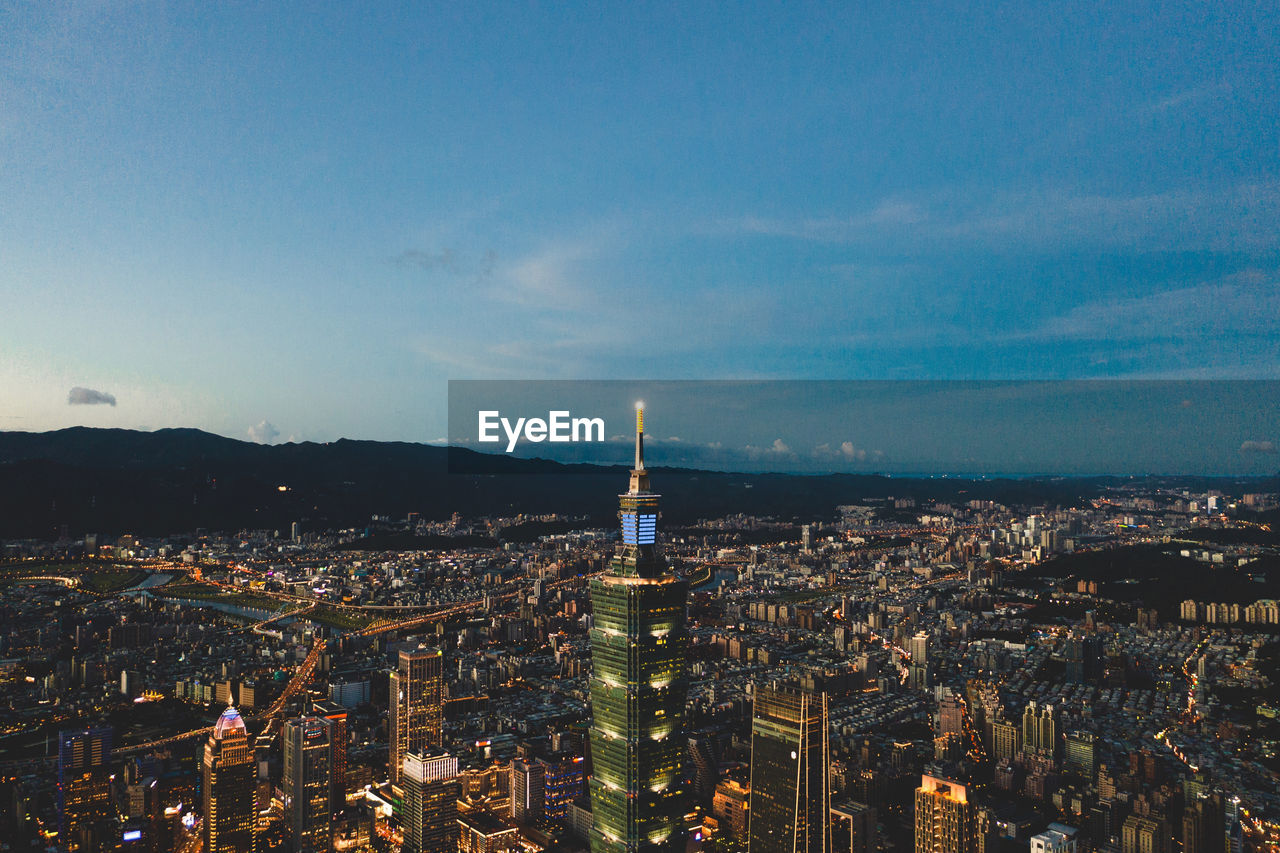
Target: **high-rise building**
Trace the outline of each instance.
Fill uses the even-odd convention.
[[[110,761],[113,731],[109,726],[82,730],[59,732],[58,777],[58,825],[60,845],[71,851],[93,851],[105,846],[114,827],[115,810],[112,799]]]
[[[1057,752],[1058,728],[1057,715],[1052,705],[1039,706],[1032,700],[1025,709],[1022,722],[1023,734],[1023,748],[1028,752],[1039,753],[1052,756]]]
[[[548,758],[545,762],[544,813],[549,820],[564,821],[568,819],[569,804],[581,798],[584,792],[585,771],[584,764],[584,757],[580,755],[560,754]]]
[[[910,657],[908,669],[908,687],[917,690],[927,690],[930,685],[930,676],[928,656],[930,642],[929,635],[922,631],[917,633],[909,639],[907,651]]]
[[[962,696],[957,693],[950,693],[939,702],[937,731],[938,735],[952,734],[963,735],[964,729],[965,704]]]
[[[873,807],[859,802],[848,802],[831,808],[832,830],[832,853],[876,853],[879,846],[878,837],[877,810]]]
[[[966,786],[953,781],[924,775],[915,795],[915,853],[977,853],[976,804],[968,801]]]
[[[405,853],[454,853],[458,846],[457,802],[459,793],[457,758],[441,750],[422,752],[410,752],[405,755],[401,776],[405,793],[402,820]]]
[[[746,839],[749,819],[749,799],[750,789],[733,779],[726,779],[716,786],[712,802],[712,812],[719,821],[721,831],[737,839]]]
[[[997,762],[1003,759],[1013,760],[1021,749],[1021,731],[1017,724],[999,718],[992,723],[992,759]]]
[[[541,760],[534,758],[526,759],[517,757],[512,764],[511,795],[511,818],[520,823],[534,823],[544,816],[546,767]]]
[[[336,702],[315,702],[313,708],[314,715],[326,719],[330,727],[330,747],[329,768],[331,780],[330,811],[336,813],[345,807],[348,739],[347,728],[347,709]]]
[[[1171,833],[1170,828],[1165,821],[1135,814],[1127,817],[1122,826],[1121,839],[1121,853],[1169,853],[1171,845]]]
[[[659,495],[652,493],[643,456],[643,410],[637,406],[635,464],[627,493],[620,496],[621,544],[605,576],[592,580],[590,591],[593,612],[591,634],[593,669],[590,687],[593,712],[590,739],[593,774],[590,781],[593,821],[591,846],[594,853],[634,853],[638,851],[673,851],[684,849],[681,777],[686,741],[683,730],[686,695],[687,615],[688,583],[676,577],[658,551],[656,541]]]
[[[254,848],[255,826],[255,766],[253,752],[243,720],[234,707],[228,707],[219,718],[204,750],[202,764],[202,783],[203,811],[202,829],[204,853],[241,853]]]
[[[1224,853],[1226,834],[1224,830],[1225,816],[1222,797],[1218,794],[1213,794],[1187,803],[1184,809],[1182,826],[1183,832],[1183,853]]]
[[[1065,765],[1068,770],[1072,770],[1080,774],[1089,780],[1093,779],[1096,769],[1096,739],[1093,734],[1081,731],[1070,732],[1066,737],[1065,754]]]
[[[747,847],[753,853],[782,850],[798,853],[829,853],[831,848],[828,711],[826,694],[787,687],[757,686],[754,693],[751,752],[751,797]]]
[[[286,721],[283,728],[284,761],[283,776],[285,824],[293,853],[319,853],[330,850],[332,845],[330,753],[331,749],[331,726],[327,718],[304,716]]]
[[[389,722],[389,775],[393,784],[399,784],[405,755],[409,752],[423,752],[442,745],[443,699],[443,652],[437,648],[429,648],[421,644],[415,649],[400,649],[397,670],[391,673],[389,693],[393,707]]]

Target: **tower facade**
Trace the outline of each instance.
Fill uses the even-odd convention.
[[[975,804],[968,801],[966,787],[956,782],[925,775],[915,793],[915,853],[978,853],[978,839]]]
[[[676,577],[658,551],[656,542],[659,496],[651,491],[643,456],[643,410],[637,407],[635,462],[626,494],[620,495],[621,544],[605,575],[592,581],[590,590],[593,612],[591,639],[593,669],[590,687],[593,712],[590,735],[593,770],[590,786],[593,825],[591,840],[592,853],[627,853],[683,850],[681,771],[686,741],[683,732],[686,695],[687,615],[688,583]]]
[[[331,725],[328,719],[312,716],[286,720],[283,731],[284,747],[283,783],[285,820],[293,853],[320,853],[332,848],[331,814]]]
[[[787,853],[831,853],[828,714],[826,694],[785,687],[757,686],[754,694],[751,751],[751,796],[748,831],[748,849],[753,853],[780,851]]]
[[[96,849],[106,844],[114,823],[115,813],[111,790],[111,769],[109,764],[113,731],[108,727],[59,732],[58,777],[58,818],[59,840],[66,849],[75,851]]]
[[[203,834],[203,850],[207,853],[238,853],[254,849],[255,819],[255,770],[253,752],[243,720],[234,707],[228,707],[219,718],[205,747],[202,760]]]
[[[397,670],[390,675],[390,694],[393,706],[389,722],[389,776],[392,784],[401,784],[404,756],[411,751],[420,753],[442,745],[443,699],[443,652],[439,649],[420,645],[415,649],[400,649]]]
[[[457,802],[459,793],[457,758],[440,750],[423,752],[410,752],[405,755],[402,777],[405,792],[403,823],[405,853],[454,853],[458,848]]]

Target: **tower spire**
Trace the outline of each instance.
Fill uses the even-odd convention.
[[[640,471],[644,471],[643,446],[643,432],[644,406],[643,401],[636,402],[636,437],[635,460],[635,470]]]

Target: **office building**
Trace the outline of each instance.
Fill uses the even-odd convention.
[[[1183,853],[1224,853],[1226,835],[1225,831],[1225,812],[1221,795],[1215,794],[1198,798],[1189,801],[1184,808],[1182,821],[1183,841]]]
[[[113,731],[108,727],[59,732],[58,775],[57,789],[58,805],[58,835],[61,845],[72,851],[95,851],[106,845],[114,832],[116,812],[112,797],[110,763]]]
[[[283,729],[283,777],[285,826],[293,853],[322,853],[332,847],[330,755],[331,751],[331,724],[322,717],[305,716],[285,721]]]
[[[1076,772],[1091,781],[1096,771],[1096,738],[1092,733],[1078,731],[1069,733],[1066,737],[1065,748],[1065,759],[1064,763],[1067,770]]]
[[[518,758],[512,762],[511,795],[511,817],[520,824],[535,823],[544,816],[546,768],[542,761],[535,758],[530,759]]]
[[[591,846],[594,853],[683,850],[683,793],[680,786],[686,742],[683,720],[687,689],[686,675],[688,583],[676,577],[660,554],[655,540],[660,496],[652,492],[643,456],[643,411],[638,408],[634,467],[627,493],[620,496],[622,542],[606,574],[591,581],[590,593],[593,611],[591,646],[593,669],[590,687],[593,714],[590,738],[593,773],[590,784],[593,819]]]
[[[828,713],[826,694],[787,687],[758,686],[754,694],[751,749],[751,797],[747,847],[753,853],[782,850],[798,853],[827,853],[830,849],[830,803]]]
[[[202,829],[204,853],[243,853],[254,848],[255,828],[255,766],[252,747],[242,718],[235,708],[229,706],[219,718],[204,750],[202,764],[202,787],[203,809]]]
[[[584,756],[563,754],[550,757],[543,762],[545,770],[544,795],[544,814],[547,819],[559,822],[567,821],[569,804],[579,799],[584,794],[585,776]]]
[[[404,756],[411,751],[419,753],[442,746],[443,702],[443,652],[437,648],[430,648],[420,644],[416,649],[400,649],[397,668],[390,676],[389,693],[392,705],[389,721],[389,776],[393,784],[399,784],[404,764]]]
[[[423,753],[413,752],[405,754],[401,777],[405,794],[403,802],[402,827],[404,838],[403,853],[453,853],[457,850],[459,833],[457,805],[459,791],[457,758],[443,751],[437,750]]]
[[[907,651],[909,655],[908,678],[908,687],[914,690],[927,690],[930,686],[930,676],[928,658],[929,647],[930,643],[929,636],[926,632],[920,631],[909,639]]]
[[[348,750],[347,709],[336,702],[316,702],[313,707],[313,714],[328,721],[330,728],[330,744],[329,767],[331,782],[330,808],[332,812],[339,812],[345,805]]]
[[[879,847],[877,813],[875,808],[859,802],[848,802],[831,808],[832,838],[831,853],[876,853]]]

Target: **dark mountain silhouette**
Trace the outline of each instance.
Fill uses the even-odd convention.
[[[88,533],[153,535],[187,533],[201,527],[212,530],[277,529],[301,520],[309,530],[367,525],[374,514],[398,519],[416,511],[426,518],[554,512],[588,516],[601,525],[614,524],[617,494],[626,486],[626,466],[568,465],[410,443],[342,440],[323,444],[306,442],[269,446],[231,439],[192,429],[168,429],[152,432],[80,427],[44,433],[0,432],[0,538],[55,538],[64,527],[73,538]],[[836,505],[889,496],[958,501],[989,499],[1009,504],[1068,505],[1118,481],[1113,478],[980,480],[891,478],[873,475],[800,475],[729,473],[653,467],[654,486],[663,493],[666,523],[679,524],[740,512],[792,520],[830,519]],[[487,474],[449,474],[449,453],[464,454],[467,469]]]

